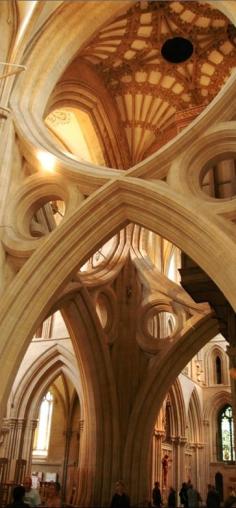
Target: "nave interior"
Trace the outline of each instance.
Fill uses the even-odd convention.
[[[132,506],[141,507],[150,502],[153,483],[159,481],[165,502],[170,486],[179,492],[182,483],[191,481],[205,501],[208,484],[215,485],[223,502],[230,486],[236,488],[235,462],[236,382],[236,242],[236,3],[229,0],[190,1],[170,0],[65,1],[1,0],[0,5],[0,25],[2,37],[0,48],[0,340],[0,505],[5,507],[12,487],[30,475],[43,496],[50,481],[60,481],[65,504],[83,508],[109,506],[116,481],[124,481]]]

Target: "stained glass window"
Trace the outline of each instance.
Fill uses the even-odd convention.
[[[234,438],[234,428],[232,411],[232,407],[230,405],[226,405],[221,411],[219,415],[219,424],[220,446],[220,459],[224,461],[235,461]]]
[[[37,427],[35,433],[34,443],[33,450],[33,456],[47,457],[48,453],[50,435],[52,415],[53,403],[53,394],[49,391],[44,397],[41,403],[39,411],[39,418]]]

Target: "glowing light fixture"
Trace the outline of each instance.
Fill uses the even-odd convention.
[[[53,172],[55,168],[56,161],[55,157],[51,153],[42,151],[39,151],[37,155],[37,157],[40,163],[41,163],[42,169],[49,172]]]

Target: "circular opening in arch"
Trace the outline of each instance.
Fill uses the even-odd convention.
[[[164,339],[168,337],[173,335],[176,327],[176,321],[175,317],[172,313],[164,311],[154,311],[150,313],[147,322],[147,331],[153,338],[158,339]]]
[[[216,162],[212,162],[212,165],[209,165],[203,172],[203,176],[200,182],[201,188],[204,193],[213,198],[218,199],[231,199],[235,197],[236,193],[236,158],[230,158],[228,159],[223,159]]]
[[[164,59],[171,63],[181,63],[187,60],[192,56],[193,52],[193,45],[190,40],[182,37],[173,37],[173,38],[166,40],[161,49],[161,53]]]
[[[30,232],[33,237],[40,237],[50,232],[58,226],[62,220],[65,214],[65,203],[60,199],[56,199],[46,201],[46,199],[44,203],[40,203],[33,216],[31,221],[30,228]]]

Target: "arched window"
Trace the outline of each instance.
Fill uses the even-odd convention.
[[[39,418],[37,427],[35,433],[33,451],[33,456],[47,457],[48,453],[49,444],[50,436],[52,415],[53,403],[53,395],[49,390],[44,397],[41,403],[39,411]]]
[[[229,404],[220,411],[219,416],[218,424],[219,428],[219,459],[225,461],[231,461],[235,460],[234,439],[234,428],[232,410],[232,408]]]
[[[222,382],[222,370],[221,359],[218,355],[215,360],[215,364],[216,378],[216,382],[217,384],[221,384]]]

